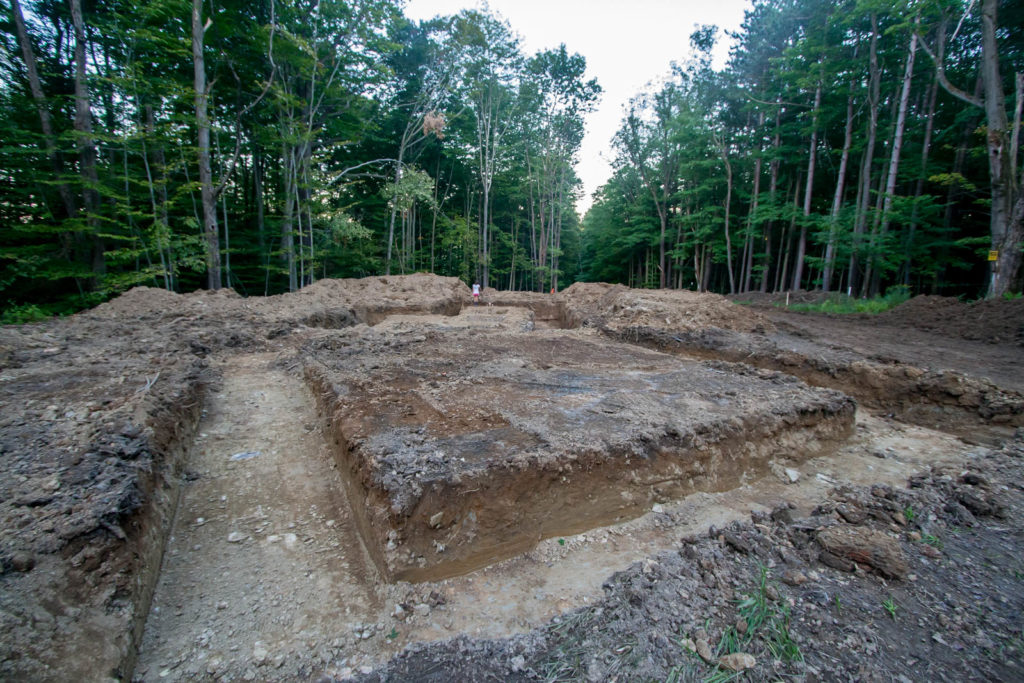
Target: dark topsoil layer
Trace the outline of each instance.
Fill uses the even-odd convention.
[[[229,291],[180,295],[142,287],[87,313],[39,324],[0,329],[0,678],[46,680],[127,675],[178,483],[207,384],[216,381],[205,365],[208,354],[295,348],[311,337],[309,327],[341,328],[403,312],[455,313],[468,298],[468,288],[456,279],[420,276],[322,282],[292,295],[246,300]],[[916,489],[891,493],[898,508],[907,496],[925,540],[938,539],[944,549],[899,537],[910,568],[906,578],[887,584],[871,574],[816,568],[821,575],[797,588],[776,587],[794,600],[792,621],[805,659],[824,677],[870,680],[935,671],[934,677],[1020,678],[1021,625],[1020,440],[1000,454],[976,461],[986,485],[939,473]],[[912,380],[899,385],[901,404],[941,405],[944,416],[968,414],[975,426],[1018,423],[1024,382],[1019,344],[1000,333],[985,336],[986,345],[924,329],[907,331],[875,320],[838,321],[754,311],[689,294],[632,295],[625,289],[591,285],[580,294],[564,293],[565,316],[631,341],[772,367],[888,405],[883,397],[897,373]],[[730,600],[756,587],[759,563],[775,574],[796,557],[818,557],[807,524],[780,526],[763,521],[682,547],[682,554],[658,559],[609,580],[606,606],[564,618],[531,635],[495,644],[464,641],[415,648],[391,665],[395,680],[411,669],[419,679],[461,669],[470,677],[558,674],[580,678],[645,678],[705,666],[682,654],[675,637],[700,638],[695,628],[711,617],[711,646],[735,617]],[[974,330],[993,317],[1022,319],[1013,302],[993,302]],[[758,534],[776,534],[794,547],[790,557],[773,557]],[[774,676],[772,658],[759,656],[757,677]],[[901,345],[907,339],[923,356],[920,371]],[[893,619],[879,604],[891,595],[897,608]],[[891,499],[859,492],[866,502]]]

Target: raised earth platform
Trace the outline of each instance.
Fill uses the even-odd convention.
[[[737,364],[692,361],[607,340],[587,331],[492,332],[484,327],[459,334],[441,328],[386,335],[365,327],[315,342],[305,347],[306,375],[319,399],[368,549],[386,578],[417,581],[456,575],[524,551],[542,538],[573,533],[641,515],[655,504],[699,491],[723,491],[767,473],[772,462],[792,463],[828,452],[849,436],[854,422],[855,402],[840,392],[809,387],[790,376]],[[487,311],[466,311],[481,321]]]

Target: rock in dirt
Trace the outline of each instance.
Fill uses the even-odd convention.
[[[718,661],[720,667],[728,670],[737,672],[744,671],[756,665],[756,660],[754,656],[746,653],[733,653],[721,657]]]
[[[227,541],[230,543],[239,543],[243,541],[247,538],[246,534],[241,532],[235,531],[228,534]]]
[[[818,542],[824,550],[838,558],[870,566],[888,578],[903,578],[908,570],[906,559],[897,541],[884,533],[868,528],[839,525],[820,531],[817,536]]]
[[[697,653],[705,662],[710,663],[715,661],[708,642],[706,639],[701,638],[696,640],[695,647]]]
[[[806,582],[809,579],[800,570],[788,569],[782,573],[782,581],[788,585],[793,586],[799,586]]]
[[[35,566],[35,559],[31,554],[23,552],[17,552],[11,556],[10,561],[11,568],[18,572],[23,573],[31,571]]]

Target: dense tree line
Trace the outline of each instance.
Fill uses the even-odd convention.
[[[714,27],[701,27],[690,36],[695,58],[675,68],[665,82],[634,99],[615,139],[616,168],[584,222],[585,277],[641,285],[735,292],[821,288],[868,296],[902,284],[917,292],[997,295],[1020,290],[1024,208],[1018,152],[1024,70],[1024,4],[984,0],[756,0],[747,16],[725,70],[712,70],[709,56],[717,35]]]
[[[508,24],[485,12],[469,11],[419,24],[405,19],[396,0],[255,0],[154,0],[144,3],[122,0],[0,0],[2,54],[0,84],[0,301],[8,310],[34,303],[53,311],[73,310],[140,283],[175,290],[230,286],[247,295],[293,290],[320,278],[431,271],[504,288],[545,290],[576,277],[580,260],[579,224],[573,205],[580,186],[572,168],[582,139],[584,117],[596,103],[600,86],[584,78],[585,60],[561,48],[526,56]]]

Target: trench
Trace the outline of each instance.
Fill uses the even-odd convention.
[[[859,410],[854,429],[799,464],[800,478],[795,483],[762,467],[725,485],[690,491],[674,485],[634,500],[623,513],[619,504],[575,520],[558,520],[537,534],[498,545],[449,569],[390,576],[378,553],[388,536],[374,531],[364,512],[378,503],[358,482],[344,448],[332,433],[330,405],[323,402],[323,387],[279,368],[273,353],[234,356],[222,361],[223,385],[208,399],[188,461],[188,472],[173,521],[132,678],[145,681],[215,679],[290,680],[323,672],[339,676],[379,664],[408,644],[465,634],[477,637],[503,637],[539,626],[562,612],[600,599],[602,583],[614,572],[677,544],[679,538],[769,509],[784,499],[809,508],[836,483],[904,483],[909,475],[929,465],[971,457],[973,447],[947,433],[891,419],[876,411]],[[535,330],[572,328],[560,305],[532,311]],[[580,481],[580,491],[608,484],[615,474]],[[539,489],[559,478],[543,474],[518,490]],[[435,538],[429,525],[417,530],[424,553]],[[500,500],[501,481],[487,489],[499,509],[510,505]],[[540,505],[536,512],[551,518],[557,509]]]
[[[223,386],[205,402],[208,408],[200,422],[141,643],[134,675],[149,681],[219,675],[243,657],[251,666],[284,667],[284,660],[331,642],[331,635],[348,623],[364,620],[380,605],[372,588],[376,577],[355,528],[340,477],[327,456],[310,394],[301,382],[274,366],[273,354],[233,356],[222,363]]]

